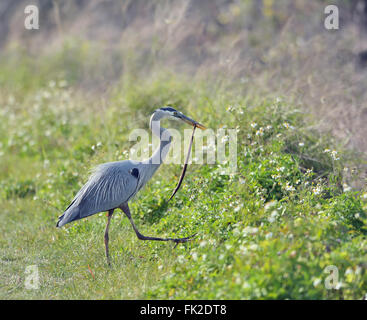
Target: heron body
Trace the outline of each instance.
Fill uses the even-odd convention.
[[[144,240],[171,241],[178,243],[185,242],[191,238],[167,238],[147,237],[142,235],[136,227],[132,219],[128,205],[128,203],[146,184],[150,180],[165,158],[168,153],[171,143],[172,137],[168,129],[160,127],[160,120],[166,118],[179,119],[198,127],[204,128],[203,126],[172,108],[168,107],[157,109],[152,115],[150,121],[150,127],[152,131],[160,140],[160,145],[149,159],[141,161],[128,160],[104,163],[95,168],[86,184],[81,188],[65,211],[59,218],[57,223],[57,227],[61,227],[70,222],[84,218],[100,212],[108,212],[108,220],[105,233],[105,241],[107,261],[110,263],[108,249],[108,231],[111,218],[115,209],[120,208],[128,217],[139,239]]]
[[[130,198],[134,196],[138,190],[139,184],[139,168],[140,164],[129,160],[124,161],[106,163],[98,166],[87,182],[77,194],[62,216],[60,216],[57,224],[58,228],[72,221],[84,218],[97,213],[110,210],[118,207],[123,203],[127,202]]]

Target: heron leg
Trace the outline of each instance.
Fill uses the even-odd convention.
[[[104,236],[105,248],[107,261],[108,265],[112,265],[110,263],[109,249],[108,245],[109,241],[109,227],[110,223],[114,210],[114,209],[108,211],[108,219],[106,227]]]
[[[143,240],[163,241],[171,241],[176,243],[175,248],[178,244],[179,243],[183,243],[188,241],[195,236],[196,236],[196,234],[183,238],[163,238],[146,236],[142,235],[137,228],[131,216],[129,208],[127,203],[124,204],[120,206],[121,210],[125,213],[129,220],[138,238],[138,239]]]

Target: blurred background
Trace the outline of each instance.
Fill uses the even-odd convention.
[[[0,0],[0,298],[71,299],[147,299],[367,299],[367,214],[366,170],[367,156],[367,0],[37,0]],[[106,220],[103,213],[56,230],[56,221],[83,185],[93,167],[104,162],[128,159],[134,142],[128,140],[135,128],[149,129],[148,121],[153,109],[169,104],[214,130],[221,128],[236,129],[238,175],[220,174],[229,164],[190,165],[182,187],[171,204],[166,201],[178,181],[181,168],[174,164],[163,166],[130,206],[135,220],[143,234],[182,237],[199,232],[195,242],[175,248],[164,243],[141,243],[136,237],[128,220],[116,215],[111,225],[113,268],[106,268],[103,238]],[[25,266],[39,266],[41,290],[27,290],[24,286]],[[329,4],[339,6],[339,30],[326,30],[324,9]],[[39,30],[25,29],[25,7],[32,4],[39,8]],[[324,287],[326,266],[337,266],[340,278],[335,291]],[[187,127],[171,123],[172,127],[182,130]]]
[[[41,0],[37,1],[15,0],[2,0],[0,4],[0,40],[2,73],[0,80],[3,86],[12,82],[14,68],[24,68],[23,77],[46,74],[48,78],[63,78],[79,89],[101,95],[127,75],[133,76],[137,81],[155,76],[159,73],[168,72],[238,87],[246,94],[269,96],[282,96],[306,113],[312,114],[319,123],[318,130],[331,130],[343,145],[365,154],[367,150],[367,108],[365,103],[367,95],[367,0],[340,0],[336,1],[312,0],[161,0],[157,1],[131,0]],[[340,30],[326,30],[324,26],[325,6],[331,3],[339,6]],[[28,30],[24,29],[25,5],[36,4],[40,11],[39,30]],[[28,87],[37,80],[29,81]],[[47,68],[44,62],[48,60]]]

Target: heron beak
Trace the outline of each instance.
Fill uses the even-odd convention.
[[[183,121],[193,126],[195,126],[203,130],[207,129],[206,128],[205,126],[186,116],[182,114],[181,114],[177,117]]]

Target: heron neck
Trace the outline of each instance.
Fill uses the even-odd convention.
[[[160,139],[160,143],[158,147],[154,152],[152,156],[147,160],[149,164],[155,165],[157,169],[162,163],[166,157],[169,151],[172,138],[170,131],[160,126],[160,121],[155,119],[154,120],[154,115],[151,120],[150,125],[152,132],[152,133]]]

